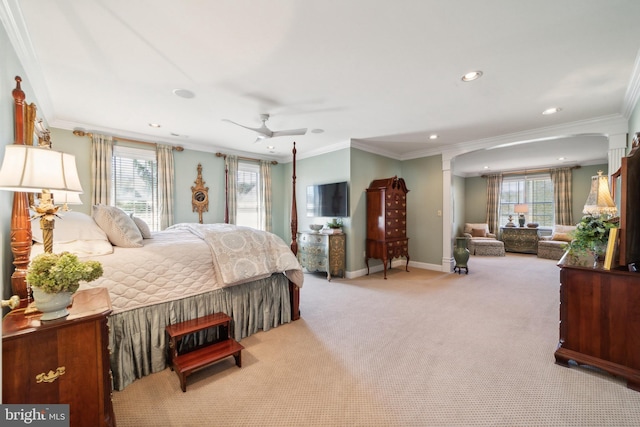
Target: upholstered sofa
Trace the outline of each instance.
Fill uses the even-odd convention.
[[[538,242],[537,256],[540,258],[559,260],[564,254],[568,246],[572,239],[572,234],[576,227],[577,226],[555,225],[551,235],[549,236],[541,236]]]
[[[484,223],[465,223],[463,231],[463,236],[467,238],[468,244],[468,248],[471,254],[475,254],[474,242],[482,240],[496,240],[496,234],[490,233],[489,229],[488,224]]]

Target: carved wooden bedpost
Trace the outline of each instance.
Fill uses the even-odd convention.
[[[291,249],[293,254],[297,256],[298,247],[297,246],[297,216],[296,193],[296,154],[297,152],[294,141],[292,150],[293,156],[292,191],[292,199],[291,222]],[[290,289],[292,312],[292,320],[297,320],[300,318],[299,303],[299,287],[291,282],[289,283]]]
[[[26,279],[26,272],[29,262],[32,238],[31,226],[27,193],[21,192],[15,192],[13,196],[13,201],[10,234],[10,246],[14,259],[13,263],[16,268],[11,277],[12,292],[17,295],[22,299],[28,299]],[[25,94],[20,87],[21,77],[15,76],[16,88],[12,91],[15,107],[15,144],[25,144],[25,115],[24,106]]]

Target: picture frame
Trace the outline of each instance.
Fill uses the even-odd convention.
[[[603,267],[606,270],[610,270],[613,268],[617,267],[618,250],[619,228],[611,228],[609,231],[609,235],[606,249],[604,262]]]

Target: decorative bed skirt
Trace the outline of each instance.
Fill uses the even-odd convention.
[[[265,331],[291,321],[291,311],[288,279],[282,274],[274,274],[268,278],[155,305],[118,313],[109,317],[109,346],[111,350],[110,361],[113,379],[113,389],[120,391],[137,379],[150,374],[164,370],[167,366],[168,342],[165,331],[166,326],[217,312],[224,312],[232,318],[231,336],[238,341],[260,330]],[[213,339],[205,334],[201,334],[193,340],[203,341]]]

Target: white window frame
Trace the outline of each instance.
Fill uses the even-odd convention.
[[[247,162],[239,161],[238,166],[236,186],[236,225],[245,226],[263,230],[263,211],[264,209],[261,192],[261,181],[260,164],[253,162]],[[248,191],[244,190],[246,187],[245,183],[249,185],[253,184],[253,187]]]
[[[147,223],[152,231],[160,231],[160,224],[158,204],[158,189],[157,160],[155,151],[151,150],[124,146],[114,145],[112,159],[112,190],[111,199],[113,205],[119,207],[129,214],[133,214]],[[147,162],[148,167],[151,167],[151,188],[147,190],[141,187],[133,194],[129,195],[123,199],[123,192],[118,189],[126,185],[118,181],[123,170],[117,170],[123,162],[134,161]],[[132,175],[128,177],[136,181],[136,185],[139,185],[145,181],[139,176]]]
[[[508,216],[512,214],[514,223],[518,226],[518,214],[514,213],[514,208],[516,204],[528,204],[528,211],[525,215],[525,219],[526,223],[534,222],[539,224],[539,227],[546,228],[552,228],[555,223],[553,184],[548,173],[543,174],[527,175],[516,175],[503,178],[501,189],[499,216],[501,225],[505,225],[508,221]]]

